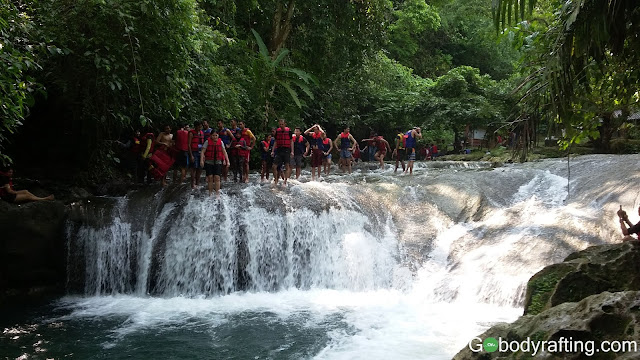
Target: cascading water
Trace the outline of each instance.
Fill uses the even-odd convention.
[[[287,189],[268,185],[225,185],[221,199],[209,198],[202,192],[174,186],[154,194],[155,189],[140,190],[118,199],[98,198],[74,205],[68,228],[68,296],[55,304],[54,313],[43,324],[85,329],[96,339],[90,347],[75,350],[84,358],[93,355],[147,357],[165,355],[188,358],[408,358],[448,359],[471,339],[496,321],[512,321],[520,314],[527,279],[541,268],[590,245],[613,241],[617,230],[612,217],[619,203],[628,207],[637,206],[635,197],[625,194],[630,188],[625,175],[614,169],[637,166],[638,157],[589,156],[572,161],[571,194],[567,194],[566,162],[558,160],[493,168],[487,163],[418,163],[412,177],[395,175],[390,167],[381,171],[361,167],[352,175],[331,175],[322,182],[294,182]]]

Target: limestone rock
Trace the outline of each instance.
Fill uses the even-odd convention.
[[[546,267],[531,278],[528,283],[525,299],[525,313],[534,315],[552,307],[567,302],[577,302],[588,296],[606,291],[615,292],[633,290],[640,290],[640,241],[630,241],[618,244],[594,246],[568,256],[564,262]]]
[[[572,343],[572,351],[560,351],[559,345],[553,352],[548,342],[544,352],[539,349],[533,356],[533,346],[529,345],[529,351],[512,351],[474,352],[467,346],[453,358],[457,360],[478,359],[580,359],[588,358],[599,359],[626,359],[637,358],[638,353],[634,352],[631,344],[625,345],[627,352],[605,352],[600,349],[604,341],[615,342],[629,341],[636,343],[640,352],[640,291],[627,291],[614,293],[606,292],[590,296],[578,302],[566,302],[535,315],[524,315],[512,324],[497,324],[478,337],[483,340],[491,337],[503,342],[502,349],[506,349],[509,343],[513,349],[519,349],[513,344],[518,343],[521,350],[527,341],[531,344],[540,341],[559,341],[563,338],[572,341],[582,341],[582,348],[578,349],[579,345]],[[613,344],[605,343],[605,350]]]

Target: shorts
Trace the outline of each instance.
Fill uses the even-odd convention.
[[[404,160],[406,156],[406,150],[404,149],[399,149],[397,150],[396,159],[398,161],[404,161]]]
[[[350,150],[346,149],[342,149],[341,151],[340,149],[340,157],[344,159],[348,159],[352,157],[352,152]]]
[[[332,154],[329,154],[324,156],[324,160],[331,160],[332,158]]]
[[[407,160],[410,161],[414,161],[416,160],[416,156],[415,149],[413,148],[408,148],[407,151]]]
[[[0,197],[3,200],[10,203],[14,203],[17,196],[17,194],[14,194],[8,193],[1,196]]]
[[[181,168],[185,168],[189,167],[190,160],[188,151],[179,151],[176,156],[176,160],[175,164],[179,167]]]
[[[294,155],[294,157],[290,159],[290,165],[293,166],[297,167],[301,167],[303,163],[303,155]]]
[[[204,170],[205,168],[206,176],[214,175],[215,176],[220,176],[222,173],[222,164],[213,164],[205,163]]]
[[[200,151],[192,151],[193,157],[194,155],[194,160],[190,165],[191,168],[196,169],[201,169],[200,164]]]
[[[314,167],[318,167],[322,165],[322,162],[324,154],[323,154],[322,150],[318,149],[313,149],[312,152],[312,157],[311,166]]]
[[[289,148],[283,148],[285,147],[276,149],[275,157],[274,158],[274,165],[276,165],[279,169],[282,165],[290,163],[290,155],[291,149]]]

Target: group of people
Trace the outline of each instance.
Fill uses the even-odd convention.
[[[337,150],[339,155],[339,168],[344,172],[352,173],[352,165],[357,159],[354,153],[359,151],[359,144],[350,132],[350,128],[346,125],[342,131],[333,141],[320,125],[316,124],[305,130],[298,127],[292,129],[287,126],[285,119],[280,119],[278,126],[259,143],[251,130],[246,127],[244,122],[232,120],[229,128],[222,121],[218,121],[216,130],[210,127],[207,121],[195,122],[192,129],[186,124],[182,125],[174,136],[171,132],[171,127],[167,125],[157,137],[149,131],[143,137],[138,130],[130,142],[124,145],[129,148],[135,164],[138,180],[149,182],[152,177],[160,179],[165,186],[167,173],[174,164],[174,181],[184,183],[188,171],[191,176],[191,187],[196,188],[199,184],[202,172],[204,170],[209,192],[219,194],[221,180],[228,181],[230,168],[232,172],[234,182],[248,182],[250,152],[257,146],[261,154],[261,181],[269,181],[271,173],[276,186],[281,179],[285,185],[295,169],[295,178],[299,179],[304,158],[310,157],[312,181],[319,179],[322,173],[329,175],[331,170],[333,149]],[[402,165],[403,171],[412,174],[418,139],[423,138],[420,127],[415,127],[406,132],[398,131],[393,148],[382,136],[372,133],[370,137],[361,141],[371,149],[375,149],[374,157],[384,169],[384,158],[391,153],[396,162],[394,172]],[[408,163],[405,168],[405,159]]]

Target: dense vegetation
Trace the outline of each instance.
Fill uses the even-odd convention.
[[[259,135],[275,125],[277,117],[285,117],[291,126],[319,123],[334,133],[345,123],[353,127],[357,136],[366,136],[371,129],[392,137],[396,127],[423,126],[427,142],[454,143],[468,125],[505,133],[514,130],[533,140],[537,134],[564,128],[568,142],[591,138],[609,139],[638,105],[638,91],[638,10],[631,0],[615,2],[626,8],[624,13],[609,21],[623,24],[623,39],[609,45],[603,38],[592,48],[581,43],[596,26],[587,21],[599,11],[587,5],[608,1],[585,0],[571,9],[572,1],[498,1],[500,12],[492,17],[492,0],[240,0],[0,0],[0,76],[1,96],[0,161],[34,162],[64,170],[89,169],[91,174],[100,175],[116,161],[114,140],[122,139],[135,128],[208,120],[214,127],[217,120],[242,119]],[[568,51],[566,43],[577,44],[584,53],[579,63],[556,57],[549,49]],[[606,132],[599,119],[620,107],[623,117],[605,116]],[[566,75],[554,80],[558,70],[564,70]],[[513,3],[527,5],[513,10]],[[580,117],[569,109],[581,109]],[[567,35],[574,26],[580,30]]]

